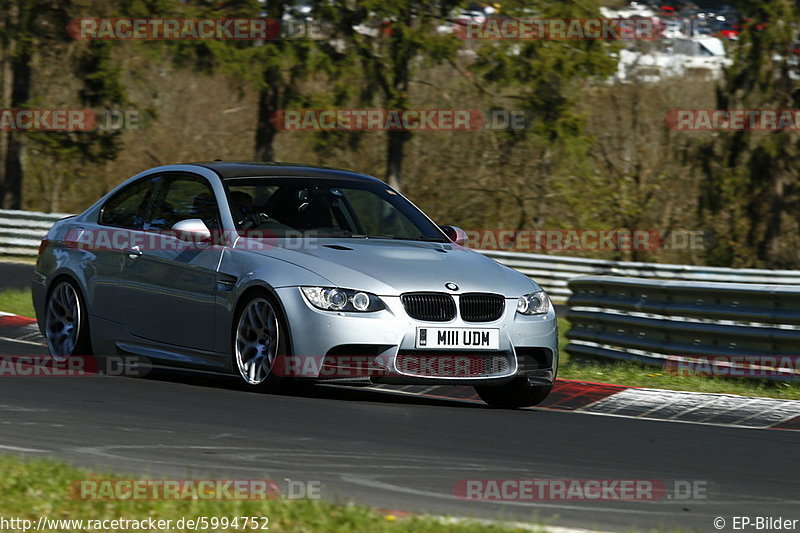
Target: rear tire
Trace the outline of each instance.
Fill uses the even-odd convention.
[[[280,308],[271,297],[265,294],[256,294],[248,299],[241,305],[233,323],[232,340],[233,369],[247,388],[264,392],[277,392],[281,387],[283,380],[273,372],[275,363],[280,356],[286,355],[287,338],[282,315],[280,313]]]
[[[63,361],[72,356],[92,354],[89,330],[88,313],[83,297],[77,285],[69,279],[61,278],[49,290],[45,304],[44,333],[50,355],[57,361]]]
[[[496,386],[476,386],[475,389],[480,398],[492,408],[505,409],[514,409],[536,405],[542,402],[549,394],[552,389],[552,385],[533,385],[529,384],[527,378],[516,378],[506,385]]]

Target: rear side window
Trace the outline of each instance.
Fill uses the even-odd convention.
[[[100,223],[106,225],[132,229],[143,229],[147,214],[147,210],[159,177],[150,177],[138,181],[122,190],[107,201],[101,212]]]

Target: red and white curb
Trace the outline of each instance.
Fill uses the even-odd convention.
[[[26,344],[42,345],[44,341],[36,323],[36,319],[8,313],[0,312],[0,339]]]
[[[20,327],[31,325],[36,323],[36,319],[3,312],[0,310],[0,331]]]
[[[527,531],[550,533],[600,533],[596,530],[592,530],[555,526],[519,522],[455,517],[443,517],[432,517],[437,521],[445,525],[449,525],[453,524],[460,525],[469,525],[492,526],[505,529],[512,532]]]
[[[533,409],[582,412],[590,414],[711,425],[763,429],[800,430],[800,400],[785,400],[724,394],[691,392],[632,387],[609,384],[567,380],[559,380],[548,398]],[[0,339],[38,345],[44,344],[35,319],[7,313],[0,312]],[[388,392],[454,400],[480,401],[472,387],[456,386],[405,386],[401,387],[380,385],[368,388]]]
[[[423,514],[400,510],[372,509],[376,512],[384,516],[388,521],[403,520],[415,517],[425,517],[444,525],[471,525],[488,526],[516,533],[520,531],[532,531],[540,533],[601,533],[596,530],[592,530],[558,526],[554,526],[525,522],[485,519],[470,517],[459,517],[439,515],[433,515]]]
[[[548,398],[533,409],[582,412],[590,414],[653,420],[760,429],[800,430],[800,400],[786,400],[712,393],[704,393],[643,388],[569,380],[558,380]],[[398,393],[480,402],[472,387],[456,386],[443,386],[431,387],[419,386],[391,387],[379,386],[374,388]]]
[[[580,409],[585,412],[657,420],[666,420],[680,422],[690,422],[714,425],[729,425],[733,426],[764,429],[778,427],[800,417],[800,401],[718,394],[638,388],[630,388]]]

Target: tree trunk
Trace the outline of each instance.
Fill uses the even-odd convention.
[[[255,147],[255,158],[259,161],[273,161],[275,157],[274,152],[274,140],[277,134],[277,129],[271,120],[275,112],[279,110],[277,87],[272,86],[270,88],[261,90],[259,94],[258,109],[258,120],[256,132]],[[265,72],[265,79],[270,76]]]
[[[11,41],[8,46],[8,51],[11,58],[10,67],[3,74],[10,77],[4,81],[11,84],[10,105],[11,109],[18,109],[29,101],[32,74],[31,67],[31,55],[30,44],[21,44],[17,37],[23,33],[29,33],[30,19],[33,15],[29,10],[22,12],[17,8],[11,12],[6,20],[6,28],[11,36]],[[0,179],[0,207],[7,209],[20,209],[22,201],[23,163],[25,144],[24,132],[8,132],[4,160],[2,165],[3,175]]]
[[[22,200],[23,164],[25,145],[24,132],[9,132],[4,168],[5,174],[2,186],[2,198],[0,198],[0,205],[6,209],[21,209]],[[26,52],[20,54],[12,63],[12,71],[13,81],[12,86],[11,105],[12,109],[18,109],[27,102],[30,92],[31,77],[30,54]]]
[[[23,167],[22,161],[25,147],[23,134],[19,132],[10,132],[5,163],[5,181],[3,185],[1,206],[5,209],[21,209],[22,191]]]
[[[771,188],[770,214],[765,239],[766,260],[768,268],[778,268],[786,266],[781,263],[780,237],[782,224],[782,217],[785,206],[784,199],[784,177],[779,169],[774,169]]]
[[[392,64],[391,85],[384,80],[385,101],[391,110],[401,112],[408,109],[408,96],[410,73],[410,65],[418,48],[403,38],[403,32],[397,32],[390,28],[389,35],[389,55]],[[403,183],[402,169],[405,143],[411,138],[411,133],[407,130],[387,131],[386,179],[390,186],[397,190],[401,190]],[[409,3],[398,18],[406,28],[411,28],[413,21],[413,14]]]
[[[283,79],[281,69],[274,67],[265,68],[263,74],[264,88],[260,90],[258,102],[258,117],[255,142],[255,159],[261,161],[275,161],[274,141],[279,131],[272,122],[273,115],[283,107],[282,94]],[[282,21],[286,12],[289,3],[285,0],[271,0],[265,3],[267,17],[273,20]],[[281,43],[277,41],[261,45],[276,47],[280,50]]]
[[[404,152],[404,146],[410,136],[409,132],[405,131],[389,131],[387,134],[387,180],[390,186],[399,191],[402,183],[402,167]]]
[[[0,85],[0,109],[5,109],[10,107],[10,101],[11,97],[13,76],[12,75],[12,64],[13,40],[11,36],[13,10],[10,7],[7,2],[0,2],[0,6],[7,9],[0,20],[0,35],[7,36],[7,38],[0,41],[0,76],[2,80],[2,85]],[[0,131],[0,161],[5,161],[9,139],[9,133],[5,131]],[[4,191],[5,175],[5,170],[4,165],[0,164],[0,194]]]

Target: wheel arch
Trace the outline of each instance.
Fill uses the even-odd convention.
[[[92,344],[91,325],[91,316],[86,295],[86,289],[75,274],[75,273],[67,269],[63,269],[58,271],[49,279],[44,291],[44,296],[43,315],[40,319],[37,315],[37,322],[41,324],[41,331],[45,335],[47,307],[51,295],[55,287],[63,281],[70,283],[76,291],[79,303],[85,316],[82,319],[84,332],[80,333],[77,341],[80,342],[81,336],[85,335],[85,341],[89,343],[87,349],[90,355],[94,348]]]
[[[74,285],[79,292],[79,295],[82,299],[87,312],[87,319],[89,315],[86,297],[87,291],[74,272],[66,269],[63,269],[55,273],[48,282],[44,292],[45,302],[46,303],[50,296],[55,286],[62,280],[68,280]]]
[[[231,316],[231,321],[229,335],[230,335],[229,344],[232,348],[234,342],[236,322],[243,307],[248,301],[257,295],[267,295],[273,303],[277,305],[279,312],[279,317],[286,332],[287,343],[286,349],[289,354],[293,354],[293,339],[291,327],[285,307],[276,290],[271,286],[262,282],[256,282],[243,289],[236,299]]]

